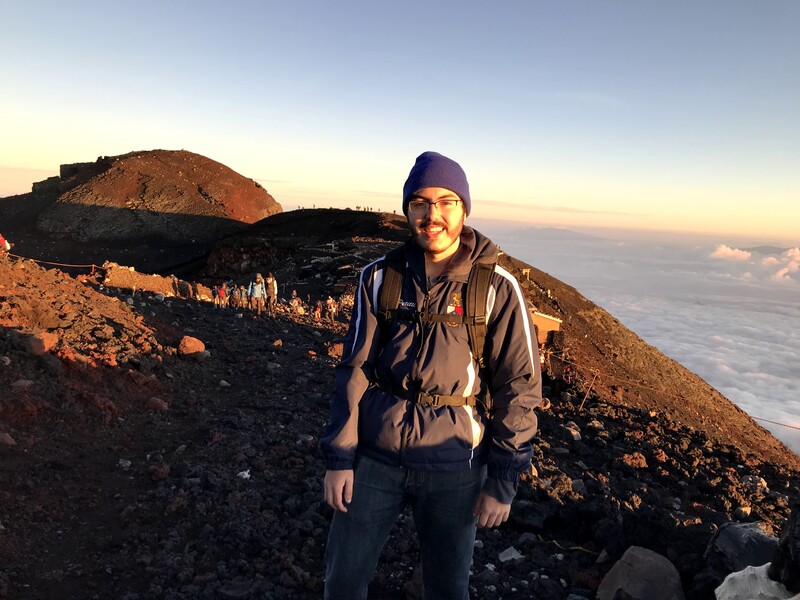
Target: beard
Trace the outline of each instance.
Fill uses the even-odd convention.
[[[463,216],[456,221],[449,224],[441,219],[426,219],[418,225],[411,225],[413,238],[419,247],[427,254],[434,256],[445,253],[453,247],[459,240],[463,227]]]

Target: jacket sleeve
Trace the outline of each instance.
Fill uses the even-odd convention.
[[[495,272],[493,291],[487,299],[489,319],[487,334],[489,349],[488,363],[493,411],[489,420],[488,477],[484,491],[507,503],[511,501],[515,487],[506,482],[517,483],[522,472],[529,470],[532,453],[532,440],[537,430],[538,422],[534,410],[541,401],[541,376],[539,354],[533,325],[520,285],[511,274],[497,265]]]
[[[335,382],[332,396],[329,421],[321,441],[327,469],[332,470],[352,469],[358,440],[359,402],[369,386],[375,361],[379,351],[379,332],[375,291],[379,288],[383,271],[374,263],[365,268],[361,275],[355,298],[349,330],[345,340],[342,359],[335,369]]]

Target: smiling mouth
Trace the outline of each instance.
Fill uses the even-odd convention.
[[[434,237],[446,231],[446,229],[444,225],[433,223],[427,223],[420,227],[420,231],[421,231],[430,237]]]

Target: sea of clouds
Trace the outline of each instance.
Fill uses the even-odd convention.
[[[697,374],[749,414],[796,453],[800,454],[800,279],[800,247],[751,246],[741,247],[721,241],[695,240],[652,241],[645,239],[625,241],[559,229],[511,228],[486,222],[475,226],[498,242],[503,250],[575,287],[579,292],[608,311],[641,338]]]

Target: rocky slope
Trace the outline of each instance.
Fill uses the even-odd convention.
[[[64,262],[62,255],[79,253],[79,260],[99,263],[111,259],[151,270],[158,270],[206,253],[217,239],[281,211],[281,207],[263,187],[215,161],[187,151],[152,150],[99,158],[93,163],[62,164],[59,176],[34,184],[31,194],[0,199],[0,221],[5,235],[17,244],[17,249],[22,255]]]
[[[321,594],[325,538],[330,512],[320,499],[323,462],[316,443],[325,423],[333,371],[347,323],[320,323],[282,308],[276,320],[213,306],[199,295],[184,300],[185,281],[116,274],[106,282],[104,271],[76,278],[8,257],[0,265],[0,598],[318,598]],[[544,379],[551,406],[539,413],[541,430],[535,441],[534,471],[523,482],[509,522],[498,530],[480,531],[473,568],[473,598],[592,598],[613,563],[632,545],[648,547],[673,561],[688,599],[713,598],[713,589],[730,568],[705,552],[715,532],[727,522],[754,523],[776,535],[787,522],[790,499],[800,493],[798,458],[695,376],[651,348],[570,287],[505,256],[502,263],[517,274],[532,302],[541,310],[562,317],[565,327],[550,344]],[[356,268],[406,237],[401,218],[349,211],[304,211],[271,217],[246,234],[221,240],[201,277],[206,284],[223,279],[247,280],[254,270],[275,271],[287,297],[292,288],[313,300],[335,288],[346,294]],[[419,598],[417,551],[410,515],[404,515],[393,531],[370,593],[376,598]],[[202,340],[208,354],[181,355],[186,335]],[[567,364],[578,374],[568,382],[562,375]]]
[[[548,370],[555,376],[563,376],[567,366],[572,369],[576,390],[583,394],[592,393],[611,402],[663,413],[671,419],[702,430],[714,441],[738,446],[745,455],[800,467],[800,459],[746,414],[695,374],[646,343],[606,311],[589,301],[571,286],[511,256],[503,255],[499,263],[516,276],[532,306],[563,321],[562,327],[545,349]],[[256,271],[274,271],[280,283],[296,289],[300,295],[317,297],[354,279],[358,269],[408,238],[404,217],[392,214],[320,209],[295,211],[273,217],[255,225],[244,234],[230,236],[216,244],[202,276],[237,279]]]

